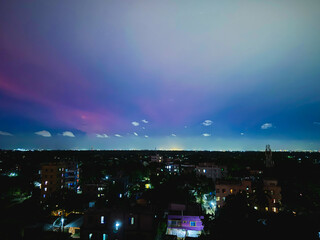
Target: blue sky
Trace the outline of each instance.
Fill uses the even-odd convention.
[[[307,150],[320,150],[320,24],[320,2],[315,0],[295,1],[125,1],[44,1],[23,2],[19,1],[1,1],[0,9],[0,148],[97,149],[148,149],[261,150],[269,143],[273,149]]]

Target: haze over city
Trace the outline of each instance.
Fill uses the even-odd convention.
[[[315,0],[296,1],[182,1],[104,1],[94,2],[82,1],[54,1],[0,1],[0,149],[152,149],[215,150],[264,150],[267,143],[275,150],[320,150],[320,116],[320,44],[320,2]]]

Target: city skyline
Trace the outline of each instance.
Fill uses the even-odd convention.
[[[320,50],[319,1],[279,1],[258,2],[244,1],[236,3],[213,1],[160,1],[119,2],[111,1],[93,3],[85,2],[35,1],[31,3],[15,1],[2,1],[0,7],[0,149],[138,149],[227,150],[264,150],[266,144],[270,144],[273,150],[320,150],[320,144]]]

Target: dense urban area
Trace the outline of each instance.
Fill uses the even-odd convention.
[[[145,240],[182,239],[319,239],[320,232],[320,152],[272,152],[268,144],[265,152],[222,152],[198,151],[0,151],[1,222],[0,227],[1,239],[92,239],[109,240],[138,239]]]

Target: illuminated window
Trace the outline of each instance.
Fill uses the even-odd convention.
[[[216,201],[220,201],[220,197],[216,197]]]
[[[45,198],[45,196],[47,195],[43,194],[43,198]]]
[[[108,236],[108,235],[104,233],[103,236],[103,240],[107,240]]]
[[[49,184],[48,183],[48,181],[45,181],[45,185]]]
[[[93,239],[92,238],[92,235],[94,234],[90,233],[89,234],[89,240]]]
[[[47,188],[44,188],[44,191],[47,191]]]
[[[104,216],[101,216],[100,221],[101,225],[102,224],[106,223],[104,221]]]
[[[233,193],[233,189],[230,189],[230,193],[232,194]]]
[[[206,169],[203,169],[203,173],[206,173]]]
[[[272,203],[276,203],[276,199],[271,200],[274,202]]]
[[[130,225],[134,225],[134,217],[130,217],[129,219]]]
[[[196,222],[194,221],[190,221],[190,226],[195,227],[196,226]]]
[[[268,211],[268,207],[265,207],[265,211]]]
[[[272,207],[272,211],[276,213],[277,212],[277,208],[276,207]]]

